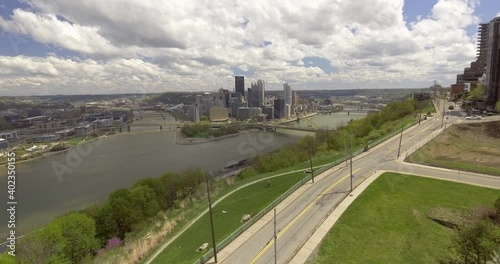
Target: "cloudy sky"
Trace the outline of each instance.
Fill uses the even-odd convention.
[[[320,89],[426,87],[435,79],[444,85],[452,84],[456,75],[475,58],[478,23],[487,22],[500,13],[499,0],[309,0],[305,1],[285,0],[191,0],[175,1],[153,0],[1,0],[0,5],[0,95],[121,93],[179,91],[213,91],[220,87],[234,89],[234,75],[245,75],[247,86],[258,79],[265,80],[269,89],[281,89],[283,81],[290,83],[294,89]]]

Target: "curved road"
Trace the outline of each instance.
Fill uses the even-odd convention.
[[[320,176],[316,182],[305,187],[306,189],[297,197],[292,197],[284,201],[286,206],[277,206],[277,241],[276,246],[278,263],[289,263],[298,251],[330,213],[349,193],[351,188],[349,166],[342,164]],[[402,138],[401,158],[397,160],[399,140],[399,134],[367,152],[360,155],[353,159],[353,186],[357,185],[377,170],[390,170],[408,174],[427,175],[458,180],[486,186],[500,186],[500,178],[490,177],[481,177],[473,173],[467,173],[404,163],[400,161],[405,156],[407,151],[411,151],[428,140],[431,135],[437,135],[441,130],[442,122],[445,126],[462,121],[457,117],[450,116],[443,119],[439,115],[425,121],[405,131]],[[257,231],[251,228],[240,236],[247,237],[243,242],[235,241],[217,254],[220,263],[274,263],[273,218],[271,212],[256,223],[261,226]]]

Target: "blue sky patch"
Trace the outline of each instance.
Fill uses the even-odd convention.
[[[327,59],[319,57],[303,57],[304,67],[317,67],[327,74],[330,74],[336,71],[337,70],[333,67],[331,65],[330,61]]]

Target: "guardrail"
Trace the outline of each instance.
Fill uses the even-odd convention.
[[[263,209],[242,225],[236,230],[216,245],[217,250],[215,251],[219,252],[226,246],[233,241],[246,230],[263,216],[289,196],[292,193],[311,179],[311,175],[308,175],[298,182]],[[345,156],[330,163],[326,164],[320,168],[314,171],[314,175],[318,175],[344,162],[349,159],[348,155]],[[369,148],[373,147],[400,133],[400,131],[396,130],[389,134],[374,142],[369,144]],[[213,248],[206,253],[198,260],[192,264],[203,264],[210,260],[213,256]],[[414,125],[419,122],[415,121],[403,127],[403,130],[406,130]],[[353,157],[359,155],[365,151],[361,149],[352,153]]]

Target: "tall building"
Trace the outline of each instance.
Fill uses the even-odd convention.
[[[261,107],[265,105],[264,97],[265,93],[265,83],[263,80],[259,80],[255,83],[251,83],[251,90],[252,94],[247,96],[249,104],[247,105],[250,107]]]
[[[284,117],[288,118],[289,117],[291,116],[291,105],[289,104],[285,104],[284,113]]]
[[[255,103],[255,98],[252,97],[254,97],[253,95],[253,91],[252,93],[253,88],[248,88],[247,91],[247,106],[252,108]]]
[[[292,90],[289,84],[287,83],[285,83],[284,86],[284,94],[285,104],[292,104]]]
[[[489,24],[479,24],[479,36],[477,49],[476,60],[470,63],[470,66],[465,68],[463,74],[457,75],[457,79],[456,84],[462,84],[466,82],[477,82],[478,78],[480,78],[485,72],[488,54],[488,37],[489,31],[488,33]]]
[[[266,119],[269,120],[270,120],[274,119],[275,115],[274,114],[274,107],[272,106],[264,106],[262,109],[263,114],[267,115],[266,116]]]
[[[278,119],[286,117],[285,116],[285,100],[283,99],[278,99],[274,100],[274,117]]]
[[[487,52],[486,50],[487,57],[486,61],[485,84],[487,91],[486,93],[487,97],[487,105],[493,106],[496,102],[500,100],[500,17],[495,17],[488,25],[487,44]],[[481,44],[483,41],[483,35],[481,35]]]
[[[493,106],[500,98],[500,17],[496,17],[488,23],[480,24],[478,29],[479,35],[476,60],[471,63],[469,67],[465,68],[463,74],[457,75],[456,84],[454,87],[457,92],[460,92],[462,86],[466,87],[463,91],[467,91],[467,85],[473,85],[477,83],[485,84],[486,90],[484,97],[487,106]]]
[[[240,93],[244,98],[245,95],[245,83],[244,76],[235,76],[235,91],[236,93]]]
[[[292,93],[292,107],[296,106],[298,103],[298,97],[295,90],[293,90]]]
[[[257,82],[258,92],[257,90],[258,98],[258,107],[263,107],[265,104],[265,99],[264,101],[265,93],[265,82],[262,80],[258,80]]]
[[[196,103],[192,105],[189,112],[189,116],[191,120],[191,121],[195,122],[199,122],[200,120],[200,108],[198,103]]]

